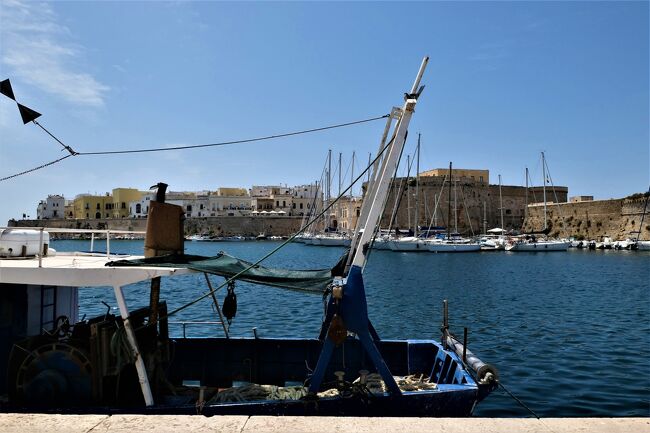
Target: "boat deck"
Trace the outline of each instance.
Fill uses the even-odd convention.
[[[79,287],[92,287],[121,286],[157,277],[168,276],[188,273],[193,271],[183,268],[137,267],[106,267],[107,262],[126,259],[141,259],[143,256],[117,255],[110,255],[98,253],[58,253],[52,256],[43,257],[40,262],[38,257],[18,258],[0,258],[0,283],[48,285]]]

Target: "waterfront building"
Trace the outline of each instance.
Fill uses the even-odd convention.
[[[65,202],[64,208],[65,210],[64,215],[65,213],[65,219],[74,219],[74,200],[70,200],[66,199]]]
[[[78,194],[74,200],[74,219],[93,219],[110,218],[113,204],[113,200],[108,192],[104,195]]]
[[[108,207],[110,208],[110,217],[115,218],[126,218],[130,216],[130,203],[139,201],[146,193],[133,188],[116,188],[112,190],[112,201]]]
[[[580,195],[582,196],[576,196],[570,197],[569,201],[573,203],[584,202],[594,201],[594,196]]]
[[[50,195],[44,200],[40,201],[37,207],[37,219],[61,219],[65,218],[65,198],[61,195],[53,194],[55,195]]]
[[[452,168],[452,178],[466,178],[470,179],[474,182],[480,184],[489,185],[489,170],[477,169],[464,169]],[[419,176],[432,176],[443,177],[449,175],[449,168],[436,168],[438,169],[433,169],[422,172],[420,172]]]

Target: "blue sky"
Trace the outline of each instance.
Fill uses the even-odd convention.
[[[280,133],[379,116],[402,104],[402,94],[409,90],[423,55],[432,56],[423,83],[427,84],[411,124],[408,148],[412,153],[417,131],[422,133],[421,170],[448,166],[489,169],[493,184],[501,173],[504,184],[524,185],[524,168],[528,166],[535,183],[541,183],[539,152],[545,150],[554,184],[569,186],[569,195],[593,195],[597,198],[621,197],[646,190],[650,179],[649,130],[649,2],[460,2],[376,3],[60,2],[46,3],[0,0],[0,79],[10,78],[18,101],[42,113],[40,123],[77,151],[88,151],[200,144]],[[163,180],[174,190],[198,190],[257,184],[304,184],[319,179],[327,149],[343,153],[346,165],[353,151],[363,159],[376,150],[384,124],[380,121],[359,126],[278,140],[198,150],[115,156],[80,156],[0,184],[0,224],[26,213],[34,217],[37,203],[49,194],[103,193],[119,186],[143,189]],[[61,157],[61,147],[33,124],[23,126],[13,101],[0,99],[0,178]]]

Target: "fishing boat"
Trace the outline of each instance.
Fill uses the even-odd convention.
[[[383,210],[389,181],[396,168],[411,117],[423,88],[419,86],[428,58],[425,58],[401,109],[394,109],[386,124],[386,132],[392,130],[392,139],[383,134],[349,252],[332,268],[307,271],[266,268],[260,264],[270,253],[253,264],[222,253],[214,257],[183,255],[182,208],[165,203],[159,187],[156,201],[151,202],[145,241],[145,257],[119,256],[110,253],[108,231],[106,253],[53,253],[46,244],[44,228],[30,234],[31,243],[38,237],[36,253],[19,248],[20,257],[0,258],[0,306],[4,312],[0,340],[0,368],[6,373],[0,383],[0,410],[63,413],[102,413],[376,416],[466,416],[499,384],[496,370],[476,357],[467,347],[467,340],[454,337],[449,330],[448,311],[445,301],[440,339],[382,340],[369,320],[363,271]],[[239,280],[323,295],[327,305],[319,336],[312,339],[233,338],[225,324],[236,316],[235,285]],[[207,299],[218,313],[225,337],[217,338],[177,338],[169,336],[169,320],[180,308],[168,311],[166,303],[159,299],[160,278],[172,281],[190,273],[203,273],[209,290],[191,304]],[[114,315],[109,311],[95,318],[78,318],[78,291],[112,286],[120,315]],[[152,281],[149,306],[133,310],[128,305],[123,289],[130,284]],[[226,280],[215,289],[208,275],[219,275]],[[222,304],[217,301],[216,291],[227,287],[227,294]]]

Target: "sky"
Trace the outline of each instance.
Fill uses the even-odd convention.
[[[501,173],[503,185],[525,185],[524,169],[528,166],[533,184],[542,184],[540,152],[545,151],[552,183],[569,187],[569,195],[593,195],[597,199],[618,198],[647,190],[650,182],[649,114],[649,2],[197,2],[47,2],[0,0],[0,80],[10,78],[17,101],[43,114],[37,121],[63,142],[80,152],[205,144],[285,133],[381,116],[403,103],[403,94],[409,91],[423,57],[431,56],[422,83],[426,85],[410,125],[406,153],[412,154],[421,133],[420,171],[452,165],[459,168],[489,169],[492,184]],[[0,225],[24,214],[35,217],[37,204],[49,194],[61,194],[70,199],[81,193],[102,194],[120,186],[146,190],[161,180],[177,192],[257,185],[302,185],[319,180],[328,150],[332,150],[336,166],[340,152],[347,175],[353,151],[357,157],[356,173],[377,149],[385,123],[381,120],[350,127],[280,139],[192,150],[105,156],[74,156],[41,170],[0,182]],[[23,125],[14,101],[0,96],[0,178],[61,158],[66,151],[35,124]]]

